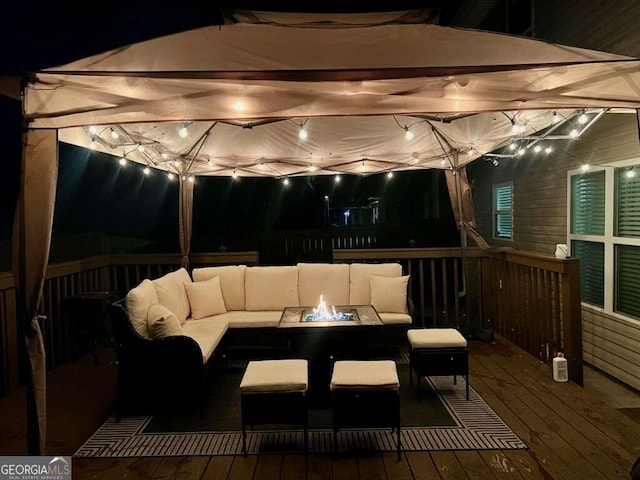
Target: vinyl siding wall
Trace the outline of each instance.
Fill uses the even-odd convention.
[[[567,171],[578,168],[585,160],[594,165],[636,158],[640,158],[640,148],[635,114],[605,114],[579,141],[553,142],[554,152],[547,156],[531,152],[521,158],[503,159],[497,168],[488,162],[476,161],[468,167],[469,178],[472,183],[477,220],[480,231],[490,244],[540,252],[553,255],[556,243],[569,243],[567,237]],[[640,321],[617,318],[599,312],[594,308],[583,306],[583,325],[584,357],[586,361],[640,391]],[[493,238],[492,207],[492,185],[509,181],[513,181],[513,241],[505,242]]]

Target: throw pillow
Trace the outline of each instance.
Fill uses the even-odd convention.
[[[393,313],[406,313],[407,297],[407,289],[408,281],[410,276],[392,277],[387,277],[372,275],[370,276],[371,290],[371,302],[378,312]]]
[[[189,301],[191,312],[192,319],[198,319],[227,312],[224,301],[221,288],[220,278],[216,276],[211,279],[206,281],[187,283],[184,284]]]
[[[150,335],[153,339],[169,336],[182,335],[182,328],[180,323],[176,316],[167,308],[159,304],[152,304],[149,308],[147,316],[147,322]]]

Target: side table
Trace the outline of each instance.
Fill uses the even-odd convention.
[[[83,353],[88,345],[91,350],[95,363],[99,364],[96,350],[96,346],[106,339],[112,344],[110,330],[107,320],[109,305],[117,300],[117,291],[86,291],[65,298],[65,311],[70,333],[69,338],[70,344],[70,352],[76,355]]]

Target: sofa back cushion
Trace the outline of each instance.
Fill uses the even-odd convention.
[[[299,306],[298,287],[298,270],[296,266],[276,266],[272,267],[247,267],[245,276],[246,306],[246,311],[265,311],[282,310],[288,306]]]
[[[398,277],[402,276],[402,266],[398,263],[364,264],[352,263],[350,266],[350,284],[349,303],[352,305],[367,305],[371,304],[371,289],[370,276],[373,275],[388,277]]]
[[[246,265],[233,265],[231,266],[225,266],[198,268],[193,269],[192,274],[194,282],[199,282],[209,280],[214,277],[219,277],[222,293],[224,300],[225,306],[228,311],[240,311],[245,310],[245,279]]]
[[[316,264],[306,263],[298,263],[298,282],[299,300],[301,306],[318,306],[321,293],[328,306],[343,305],[349,305],[349,264],[332,264],[320,263]]]
[[[153,281],[158,299],[158,303],[164,306],[174,314],[182,325],[190,315],[190,306],[184,284],[192,281],[186,269],[182,268],[176,271],[171,272]]]
[[[158,299],[153,281],[145,279],[137,286],[129,291],[126,297],[126,306],[129,318],[133,327],[137,333],[146,338],[150,338],[150,334],[148,329],[147,320],[148,312],[151,305],[158,303]]]
[[[150,306],[148,313],[148,326],[151,338],[157,339],[168,336],[181,335],[183,334],[181,324],[174,314],[167,308],[159,304],[154,304]]]

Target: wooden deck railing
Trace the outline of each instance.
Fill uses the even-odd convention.
[[[569,375],[574,382],[582,385],[582,341],[578,259],[561,260],[523,252],[508,252],[494,256],[476,248],[466,248],[463,260],[461,248],[405,248],[401,249],[363,249],[333,250],[334,262],[371,262],[396,261],[402,264],[404,273],[411,275],[409,291],[415,306],[416,323],[421,326],[454,326],[469,332],[495,330],[543,361],[549,362],[554,351],[563,348],[569,361]],[[42,326],[47,352],[47,368],[51,370],[71,360],[77,338],[65,320],[64,299],[83,291],[116,291],[121,296],[145,278],[156,278],[179,267],[180,254],[103,255],[83,260],[52,265],[48,267],[40,313],[47,317]],[[24,383],[23,355],[23,325],[16,321],[15,287],[11,273],[0,273],[0,397]],[[207,253],[190,255],[191,267],[218,264],[258,264],[258,252],[238,252],[234,253]]]

